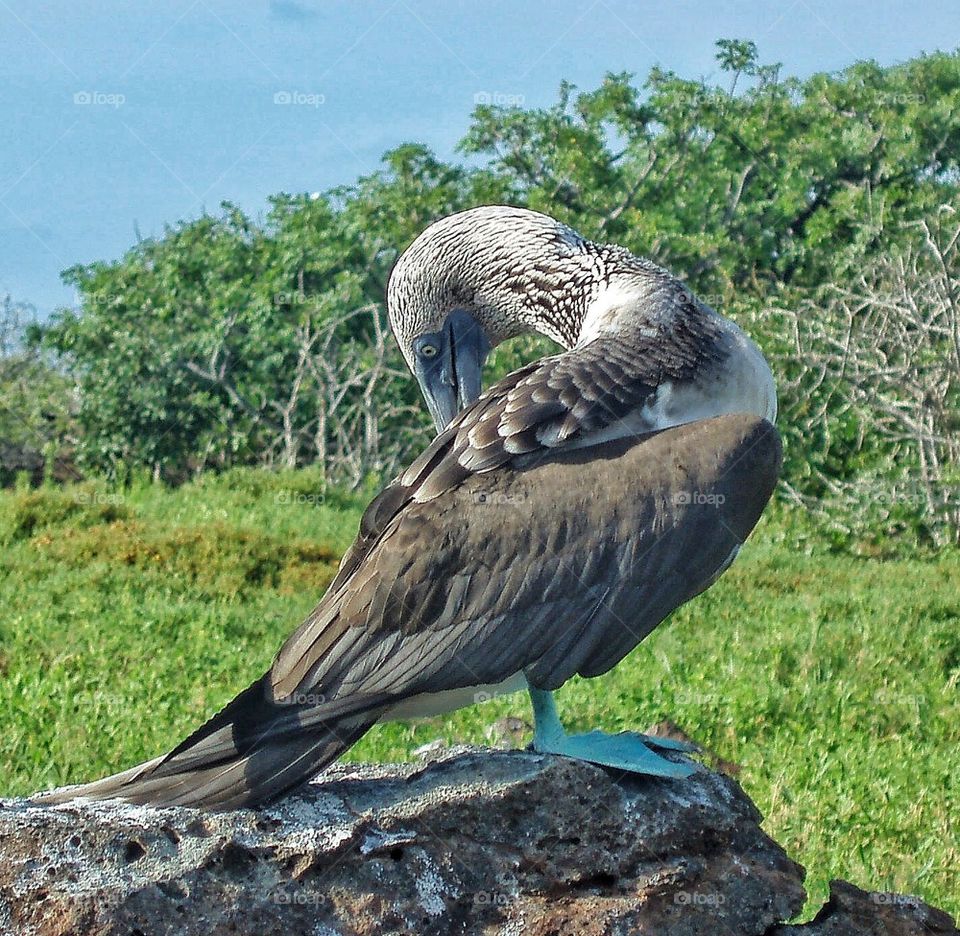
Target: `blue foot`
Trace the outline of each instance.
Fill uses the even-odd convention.
[[[533,747],[534,751],[571,757],[608,767],[646,775],[675,778],[686,778],[696,771],[696,766],[688,762],[678,763],[659,756],[651,748],[688,752],[696,749],[687,743],[629,732],[612,735],[597,731],[576,735],[566,734],[558,717],[551,693],[530,688],[534,711],[535,725]]]
[[[655,747],[664,750],[678,751],[685,753],[698,753],[702,750],[695,744],[688,742],[670,739],[652,735],[640,734],[635,735],[644,741],[647,746]]]
[[[626,732],[612,735],[597,731],[584,734],[568,735],[552,739],[534,738],[533,749],[541,753],[557,754],[639,774],[676,778],[687,778],[695,771],[695,767],[689,764],[670,761],[656,754],[648,745],[646,736],[631,732]]]

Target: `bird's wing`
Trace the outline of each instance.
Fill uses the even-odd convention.
[[[543,360],[514,372],[484,393],[456,419],[446,433],[456,429],[451,438],[449,456],[439,461],[429,450],[401,476],[401,483],[418,485],[414,496],[420,501],[434,497],[469,474],[488,471],[521,459],[533,461],[559,450],[602,442],[621,436],[636,435],[660,428],[645,408],[655,400],[659,390],[666,385],[687,383],[697,373],[718,362],[720,343],[683,328],[684,319],[674,320],[669,343],[653,328],[647,336],[632,337],[628,345],[613,337],[600,337],[584,347]],[[422,474],[429,465],[429,476]]]
[[[424,502],[415,494],[451,456],[456,426],[430,447],[416,483],[395,485],[370,506],[352,555],[341,568],[342,578],[283,647],[269,671],[167,755],[109,778],[44,796],[44,802],[62,802],[76,797],[119,798],[135,802],[227,808],[262,804],[309,779],[348,748],[385,713],[405,698],[501,681],[522,671],[533,686],[551,690],[575,673],[598,675],[613,666],[670,612],[708,586],[724,568],[756,522],[775,484],[780,462],[779,437],[771,424],[757,417],[737,413],[663,430],[645,437],[616,439],[588,448],[554,450],[537,463],[472,474]]]
[[[535,684],[550,689],[578,671],[594,675],[613,666],[670,612],[708,586],[752,529],[772,491],[779,470],[780,448],[776,429],[759,417],[736,415],[685,425],[639,438],[623,438],[589,448],[553,451],[534,464],[501,471],[471,472],[424,501],[416,495],[441,470],[452,480],[448,462],[458,460],[456,442],[465,427],[452,426],[425,455],[422,476],[406,473],[394,492],[368,508],[365,546],[340,570],[345,576],[282,648],[268,677],[276,697],[320,694],[327,702],[348,697],[395,698],[497,682],[525,670]]]
[[[634,436],[660,428],[637,417],[665,383],[688,381],[697,371],[717,362],[719,343],[698,315],[696,328],[684,316],[673,317],[669,342],[654,328],[646,335],[632,338],[629,346],[612,337],[601,337],[583,347],[538,361],[512,372],[486,390],[456,418],[410,466],[369,505],[362,518],[358,537],[345,555],[329,592],[335,592],[348,581],[391,520],[412,500],[427,501],[453,489],[474,473],[485,473],[511,463],[529,463],[563,450],[623,436]]]
[[[353,587],[352,579],[391,524],[414,502],[428,502],[456,489],[473,474],[490,472],[538,451],[545,456],[558,449],[575,446],[587,432],[616,423],[650,397],[667,372],[679,375],[678,369],[695,364],[693,355],[687,360],[663,363],[662,342],[651,341],[651,347],[627,354],[621,346],[601,339],[582,349],[550,357],[518,369],[487,389],[435,438],[428,448],[369,504],[362,517],[357,538],[344,555],[337,573],[323,600],[281,650],[274,665],[277,686],[291,686],[292,679],[280,677],[295,658],[303,660],[308,645],[315,654],[325,645],[312,639],[337,619],[343,591]],[[298,679],[303,677],[303,661],[295,669]]]

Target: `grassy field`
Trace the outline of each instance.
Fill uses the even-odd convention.
[[[875,559],[832,553],[802,518],[779,509],[766,518],[732,570],[712,590],[676,614],[612,673],[598,680],[570,683],[558,696],[569,727],[640,728],[667,717],[743,771],[738,778],[766,816],[766,829],[809,869],[808,890],[819,905],[830,877],[844,877],[864,887],[916,893],[956,914],[960,913],[960,876],[958,751],[960,747],[960,552]],[[0,793],[12,795],[99,776],[164,751],[264,670],[281,642],[321,595],[354,532],[363,499],[324,491],[317,475],[236,472],[171,491],[147,485],[119,493],[97,485],[0,493]],[[436,738],[484,743],[486,727],[508,713],[529,720],[527,699],[519,695],[488,702],[442,719],[374,728],[350,754],[355,759],[399,759]]]

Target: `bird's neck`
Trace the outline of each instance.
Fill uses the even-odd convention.
[[[565,349],[573,348],[577,343],[590,307],[596,297],[602,290],[601,284],[591,282],[575,292],[562,292],[541,294],[533,305],[525,308],[522,315],[526,331],[536,332],[549,338]]]
[[[534,288],[526,290],[525,307],[520,314],[528,328],[547,336],[566,349],[585,344],[602,332],[635,327],[638,323],[632,321],[637,310],[650,303],[663,291],[680,284],[665,271],[649,261],[635,257],[623,248],[586,243],[577,255],[564,257],[552,266],[550,278],[538,277]]]

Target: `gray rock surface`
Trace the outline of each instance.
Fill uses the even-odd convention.
[[[445,752],[425,765],[340,765],[301,792],[266,810],[214,814],[103,803],[41,807],[24,800],[0,800],[0,932],[27,936],[195,934],[330,936],[337,934],[599,934],[829,936],[845,934],[957,933],[949,917],[923,905],[838,884],[820,919],[801,927],[779,926],[804,906],[803,871],[759,827],[761,816],[733,779],[704,768],[685,782],[618,776],[588,764],[518,751],[460,749]]]
[[[868,893],[847,882],[831,881],[829,900],[811,922],[803,925],[774,927],[767,936],[947,936],[958,932],[953,919],[942,911],[929,906],[916,896],[877,892]]]

